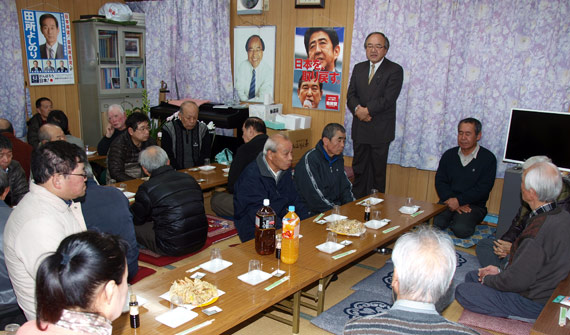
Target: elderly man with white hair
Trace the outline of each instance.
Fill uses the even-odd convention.
[[[492,264],[499,267],[506,265],[512,244],[522,232],[526,226],[530,215],[532,211],[527,203],[521,199],[521,206],[512,221],[512,223],[508,230],[498,239],[494,236],[479,241],[476,247],[476,253],[482,268]],[[562,190],[556,201],[558,206],[563,206],[567,211],[570,210],[570,180],[564,177]],[[541,162],[552,162],[547,156],[532,156],[526,160],[522,166],[523,172],[536,163]]]
[[[152,251],[161,255],[172,256],[178,256],[190,253],[198,250],[204,246],[207,237],[208,225],[204,207],[202,190],[194,178],[188,174],[176,171],[171,166],[166,152],[158,146],[151,146],[140,152],[139,161],[145,174],[151,177],[139,187],[135,197],[135,202],[131,207],[137,241]]]
[[[108,117],[108,122],[105,133],[103,137],[99,142],[97,146],[97,150],[99,155],[107,155],[111,144],[119,135],[127,131],[126,122],[126,114],[124,110],[121,105],[116,104],[112,104],[108,109],[107,113]]]
[[[556,200],[562,189],[562,178],[557,166],[548,162],[540,162],[532,165],[522,174],[521,191],[523,200],[528,203],[532,211],[526,227],[512,245],[508,263],[503,269],[492,265],[467,273],[465,282],[456,287],[456,299],[465,308],[474,312],[494,316],[521,319],[536,319],[547,301],[560,281],[566,278],[570,270],[570,244],[568,240],[570,236],[570,214],[557,204]]]
[[[468,327],[447,320],[436,312],[435,303],[443,296],[450,286],[456,267],[456,253],[451,239],[447,234],[429,227],[421,227],[415,231],[405,234],[397,240],[393,251],[392,258],[394,269],[392,281],[392,289],[397,298],[391,309],[381,314],[367,316],[349,321],[346,325],[344,331],[344,335],[372,334],[479,334]]]

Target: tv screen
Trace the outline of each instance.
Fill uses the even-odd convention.
[[[511,112],[508,133],[503,161],[514,163],[522,163],[530,157],[537,155],[545,155],[552,159],[553,163],[563,170],[570,171],[570,113],[563,113],[513,108]]]

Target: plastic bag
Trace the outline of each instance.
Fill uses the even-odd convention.
[[[232,151],[227,148],[225,148],[225,149],[218,153],[215,157],[216,162],[220,164],[224,164],[229,165],[233,160],[233,155]]]
[[[132,12],[130,8],[126,5],[121,3],[107,3],[99,9],[99,15],[105,15],[106,19],[117,21],[130,21],[132,17]]]

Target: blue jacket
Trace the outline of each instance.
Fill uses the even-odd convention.
[[[241,241],[245,242],[254,238],[256,213],[263,205],[263,199],[270,199],[270,205],[276,214],[276,220],[275,225],[277,230],[282,227],[282,217],[287,214],[289,205],[294,205],[296,214],[302,219],[306,219],[309,215],[304,203],[296,191],[291,169],[282,171],[277,182],[275,180],[264,159],[263,152],[261,152],[254,161],[249,164],[241,174],[234,186],[234,214],[235,224]]]
[[[138,258],[139,252],[135,234],[132,215],[129,209],[129,201],[117,188],[97,185],[93,179],[88,179],[85,186],[87,186],[85,196],[80,200],[82,211],[87,229],[102,232],[108,233],[119,236],[128,243],[127,257],[128,269],[128,276],[129,280],[133,278],[138,271]]]

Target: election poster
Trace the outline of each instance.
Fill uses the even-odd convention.
[[[74,84],[74,79],[71,34],[71,23],[69,13],[64,13],[26,10],[22,10],[24,35],[28,70],[29,76],[29,82],[31,86],[43,85],[66,84]]]
[[[275,62],[275,46],[276,26],[238,26],[234,28],[234,87],[241,101],[256,102],[273,101],[274,94]]]
[[[297,27],[295,32],[294,55],[294,76],[292,102],[293,107],[323,110],[340,111],[341,86],[342,80],[342,68],[344,33],[344,27]]]

